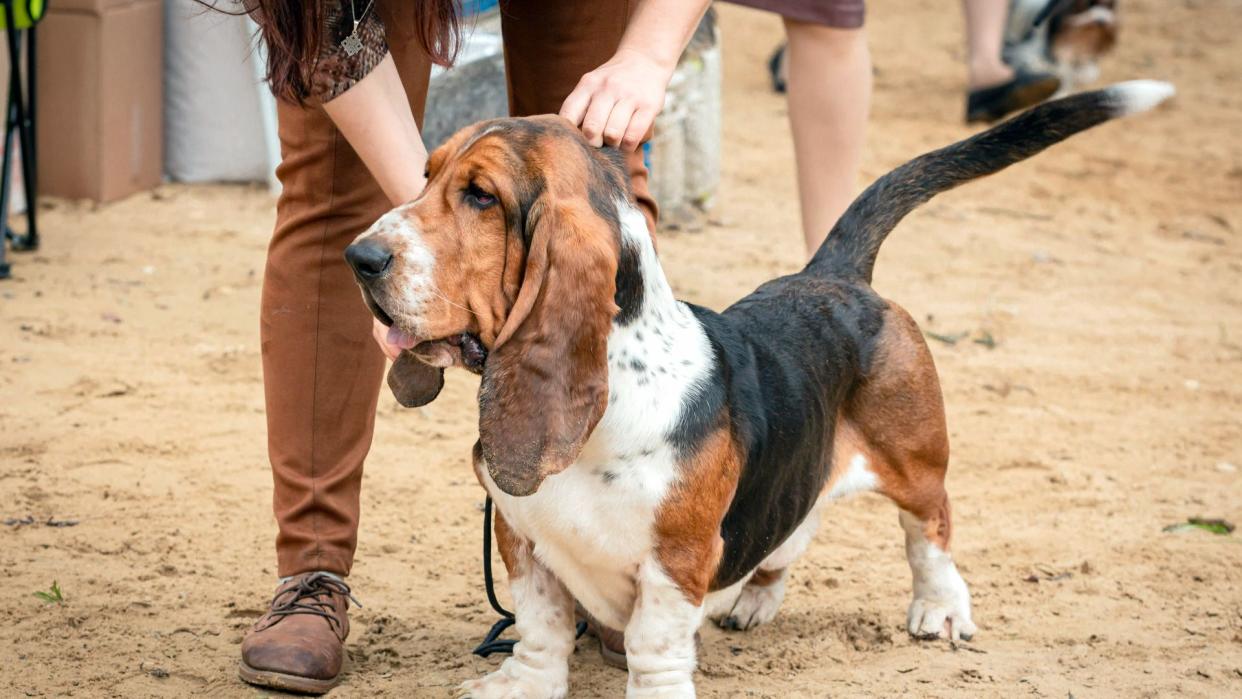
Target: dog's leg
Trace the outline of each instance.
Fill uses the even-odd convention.
[[[969,640],[977,631],[971,617],[971,603],[969,591],[954,563],[948,549],[950,525],[947,495],[939,511],[924,519],[903,509],[898,516],[905,533],[907,555],[913,578],[913,598],[907,614],[907,628],[913,637],[926,639],[941,638]]]
[[[703,604],[695,604],[687,593],[666,574],[656,557],[652,556],[639,566],[637,577],[638,592],[631,618],[625,630],[625,644],[629,675],[626,695],[630,699],[655,697],[672,698],[695,697],[693,675],[697,663],[695,634],[703,618]]]
[[[907,627],[910,634],[919,639],[946,638],[950,640],[970,639],[977,630],[972,620],[970,594],[949,553],[952,525],[949,501],[943,485],[944,466],[915,456],[902,460],[900,468],[882,467],[880,471],[881,491],[900,507],[899,520],[905,534],[906,552],[913,579],[913,597],[907,613]],[[947,453],[934,450],[929,453]]]
[[[819,527],[819,506],[818,504],[792,534],[764,560],[729,604],[711,616],[722,628],[732,630],[748,630],[771,621],[778,611],[784,599],[789,570],[793,563],[804,554]]]
[[[971,617],[970,595],[950,555],[951,513],[944,483],[949,461],[949,447],[940,388],[931,355],[918,328],[908,314],[892,304],[877,345],[871,375],[848,403],[845,417],[837,428],[863,456],[865,469],[875,477],[877,489],[898,504],[913,581],[913,598],[908,610],[907,628],[915,638],[969,638],[977,631]]]
[[[575,635],[574,601],[558,578],[533,556],[530,542],[517,536],[508,526],[498,511],[496,521],[496,540],[509,573],[509,585],[515,608],[515,625],[520,638],[514,648],[513,655],[505,660],[499,669],[480,679],[462,683],[457,694],[458,698],[486,699],[559,698],[566,696],[568,688],[568,658],[574,649]]]
[[[782,603],[786,592],[786,582],[790,569],[768,570],[758,568],[738,593],[732,605],[714,619],[720,627],[727,630],[740,631],[749,630],[759,625],[767,623],[774,618]]]

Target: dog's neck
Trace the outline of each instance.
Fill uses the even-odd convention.
[[[659,320],[667,313],[679,307],[659,261],[652,238],[648,230],[645,217],[632,202],[621,200],[616,203],[620,228],[620,244],[621,250],[617,278],[617,302],[620,310],[614,322],[614,335],[618,327],[646,324]]]
[[[681,414],[685,399],[706,375],[711,364],[711,348],[703,329],[689,308],[675,298],[660,264],[643,216],[630,202],[618,203],[622,251],[619,273],[619,303],[625,304],[613,323],[608,340],[609,404],[592,440],[595,456],[609,459],[661,451]]]

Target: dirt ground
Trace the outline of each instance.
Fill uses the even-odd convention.
[[[1100,128],[999,176],[937,199],[904,223],[881,254],[875,285],[933,332],[957,343],[930,339],[946,392],[954,456],[949,482],[956,512],[955,553],[975,599],[976,641],[959,647],[910,641],[902,629],[911,586],[893,506],[870,495],[833,507],[816,542],[793,572],[790,596],[775,622],[746,634],[705,628],[698,683],[703,696],[1242,696],[1242,536],[1162,529],[1200,514],[1242,523],[1242,50],[1242,2],[1235,0],[1127,0],[1120,48],[1103,66],[1106,80],[1151,76],[1176,82],[1180,95],[1157,112]],[[41,252],[16,258],[15,279],[0,283],[0,519],[0,629],[0,696],[261,696],[235,678],[239,642],[272,590],[274,567],[256,309],[273,202],[253,188],[171,186],[104,207],[50,201]],[[351,582],[366,608],[355,613],[347,676],[333,697],[440,696],[498,664],[468,653],[494,619],[481,591],[479,554],[481,492],[468,467],[468,450],[475,437],[474,378],[462,372],[431,407],[407,412],[385,395],[366,477],[361,543]],[[661,237],[663,259],[680,297],[720,308],[801,258],[785,103],[767,90],[763,62],[781,34],[779,21],[752,11],[722,7],[726,51],[725,178],[710,226]],[[868,14],[877,76],[864,182],[917,154],[967,135],[961,119],[964,72],[959,5],[939,0],[874,0]],[[574,696],[619,696],[626,680],[582,641],[570,664]],[[35,599],[56,580],[65,595],[61,606]]]

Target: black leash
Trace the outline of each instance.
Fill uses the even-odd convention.
[[[483,566],[485,589],[490,605],[501,617],[490,629],[480,644],[473,650],[473,654],[485,658],[495,653],[506,653],[511,654],[517,641],[498,637],[514,624],[514,614],[504,608],[496,597],[492,569],[492,500],[489,495],[485,500],[483,524]],[[580,638],[588,630],[585,620],[577,624],[576,638]]]
[[[511,654],[516,641],[498,638],[501,634],[515,623],[513,613],[503,608],[496,597],[492,571],[492,500],[489,496],[485,499],[483,533],[483,566],[485,589],[490,605],[501,617],[491,628],[483,640],[473,651],[476,656],[487,657],[496,652]]]

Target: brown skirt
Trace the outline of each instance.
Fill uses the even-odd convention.
[[[773,12],[789,19],[818,24],[841,29],[856,29],[862,27],[864,23],[865,7],[864,0],[724,0],[735,4]]]

